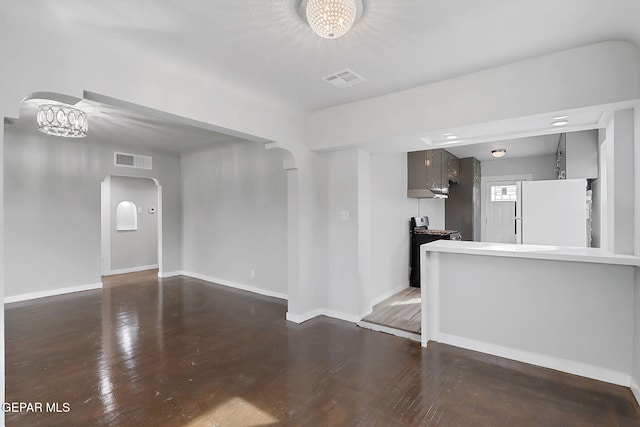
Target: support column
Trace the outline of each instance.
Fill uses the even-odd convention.
[[[3,303],[3,308],[0,312],[0,367],[2,374],[0,377],[0,402],[5,402],[5,348],[4,305],[5,274],[4,261],[4,124],[4,120],[0,128],[0,299]],[[4,426],[4,412],[0,412],[0,425]]]
[[[606,190],[607,204],[606,223],[603,228],[607,235],[606,244],[606,249],[617,254],[634,254],[635,228],[635,188],[634,181],[635,177],[634,154],[634,110],[629,109],[614,112],[607,125],[604,155],[606,164]]]

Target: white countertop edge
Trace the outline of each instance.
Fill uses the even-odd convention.
[[[629,255],[620,255],[597,248],[588,248],[553,246],[537,245],[524,245],[500,243],[472,242],[462,241],[437,240],[433,242],[421,245],[422,252],[433,252],[476,255],[533,259],[564,261],[636,266],[640,267],[640,257]]]

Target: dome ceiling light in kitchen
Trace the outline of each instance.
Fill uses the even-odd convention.
[[[38,130],[42,132],[50,135],[74,138],[82,138],[87,136],[88,127],[87,114],[83,111],[77,109],[69,105],[68,104],[40,104],[37,116]]]
[[[491,151],[492,156],[498,158],[504,157],[506,154],[506,149],[502,148],[500,149],[495,149]]]
[[[363,8],[362,0],[302,0],[300,8],[300,14],[308,23],[313,31],[322,38],[333,39],[339,38],[348,32],[356,21],[361,16]]]

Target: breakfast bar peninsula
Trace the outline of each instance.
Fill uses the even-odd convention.
[[[614,254],[601,249],[438,240],[421,246],[422,344],[426,348],[429,341],[436,341],[621,385],[631,387],[638,399],[638,386],[632,378],[634,351],[638,346],[638,321],[640,317],[640,257]]]

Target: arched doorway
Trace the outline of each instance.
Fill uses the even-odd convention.
[[[101,182],[101,268],[102,276],[128,273],[156,269],[161,269],[162,250],[161,203],[161,188],[156,180],[150,178],[110,175]]]

